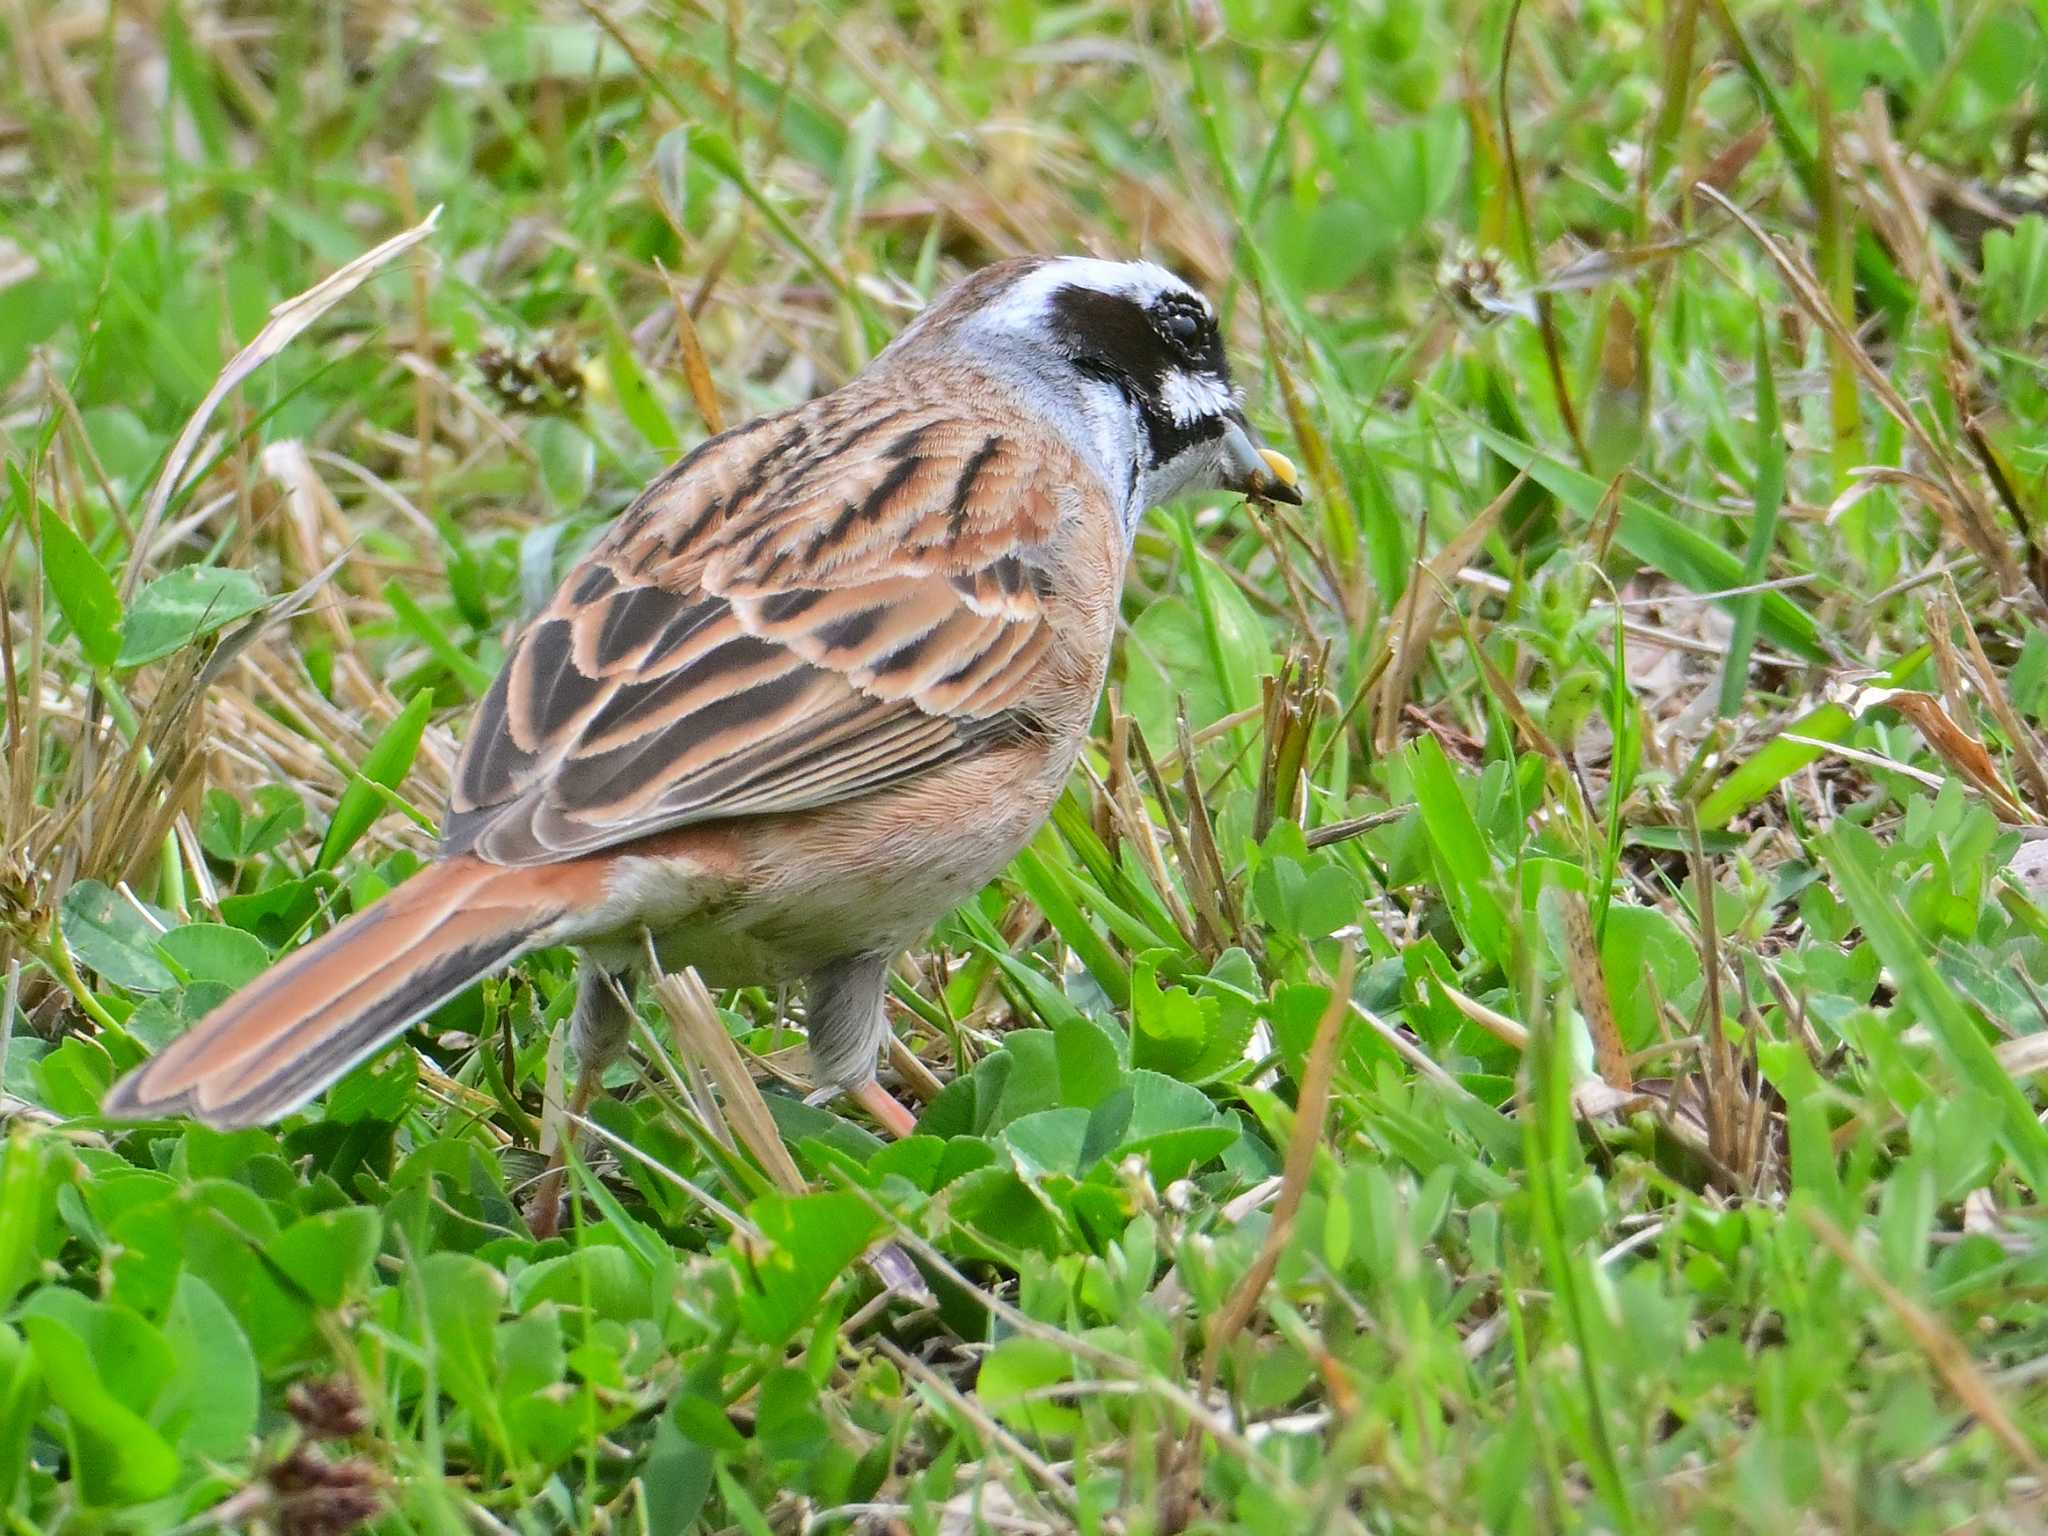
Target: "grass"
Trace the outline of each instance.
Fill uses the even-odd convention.
[[[812,1531],[2031,1530],[2048,1500],[2048,1049],[2048,747],[2048,227],[2039,164],[2048,10],[2024,0],[1815,7],[1747,0],[1146,4],[289,6],[77,3],[0,9],[0,510],[7,703],[0,880],[0,1527],[25,1532]],[[568,957],[545,953],[469,993],[280,1128],[231,1135],[94,1118],[111,1077],[296,944],[406,877],[428,852],[461,727],[521,617],[634,490],[709,429],[835,385],[954,273],[1033,249],[1156,254],[1222,300],[1255,417],[1305,467],[1308,507],[1176,506],[1140,532],[1097,742],[1046,833],[897,971],[898,1077],[931,1093],[920,1137],[894,1146],[798,1098],[804,1069],[779,996],[650,990],[634,1055],[591,1111],[564,1235],[538,1244],[520,1222],[572,987]],[[409,229],[346,293],[315,287]]]

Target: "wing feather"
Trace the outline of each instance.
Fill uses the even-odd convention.
[[[1025,431],[997,431],[951,404],[885,408],[845,392],[711,440],[654,484],[575,571],[524,633],[484,702],[458,767],[443,846],[508,864],[540,863],[612,846],[705,819],[806,810],[893,786],[1028,727],[1028,681],[1056,638],[1046,608],[1045,553],[1064,513],[1101,490],[1094,475],[1057,444]]]

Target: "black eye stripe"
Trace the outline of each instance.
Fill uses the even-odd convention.
[[[1055,333],[1078,366],[1124,387],[1147,417],[1168,417],[1162,397],[1167,378],[1174,373],[1208,374],[1228,390],[1229,372],[1213,318],[1201,301],[1186,293],[1168,292],[1146,306],[1127,296],[1073,284],[1057,289],[1050,298],[1050,317]],[[1196,322],[1194,337],[1186,340],[1168,329],[1169,320],[1184,316]]]

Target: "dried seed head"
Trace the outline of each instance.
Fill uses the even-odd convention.
[[[285,1400],[285,1409],[308,1436],[317,1439],[345,1439],[361,1433],[369,1424],[368,1411],[353,1383],[342,1377],[302,1380],[288,1388]]]
[[[376,1467],[365,1458],[355,1457],[332,1462],[311,1445],[302,1444],[265,1475],[275,1497],[276,1526],[283,1536],[346,1536],[376,1516],[384,1506],[382,1480]]]
[[[1481,250],[1463,241],[1440,262],[1436,276],[1439,288],[1454,307],[1482,323],[1490,323],[1507,314],[1533,318],[1533,304],[1527,296],[1511,293],[1503,259],[1498,252]]]
[[[537,413],[562,412],[576,405],[583,395],[586,381],[572,349],[559,342],[521,348],[510,345],[487,344],[479,348],[472,358],[483,382],[504,408]]]

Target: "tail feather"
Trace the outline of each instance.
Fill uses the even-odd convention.
[[[101,1108],[108,1117],[130,1119],[189,1115],[223,1129],[265,1123],[298,1107],[432,1009],[534,945],[576,897],[596,894],[569,890],[589,868],[510,869],[464,855],[431,865],[379,902],[277,964],[111,1088]]]

